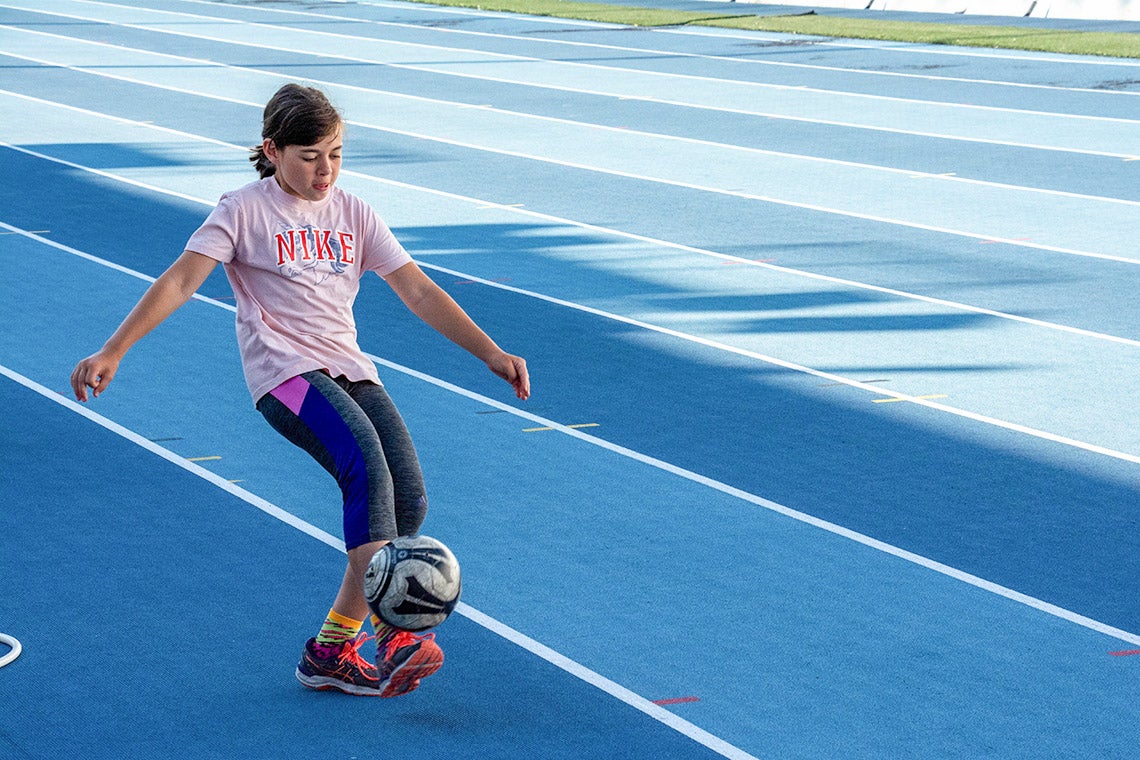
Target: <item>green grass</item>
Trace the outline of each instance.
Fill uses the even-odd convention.
[[[432,4],[649,27],[699,25],[837,38],[871,39],[920,43],[1132,58],[1140,58],[1140,34],[1072,31],[1027,27],[1013,27],[897,21],[812,14],[779,16],[752,15],[746,11],[747,5],[741,3],[741,13],[717,17],[706,13],[622,6],[566,0],[413,0]]]

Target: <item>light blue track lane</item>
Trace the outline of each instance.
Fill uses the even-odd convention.
[[[340,62],[279,51],[234,48],[224,44],[131,29],[115,29],[114,36],[124,44],[160,49],[166,52],[245,65],[267,65],[287,76],[306,66],[319,79],[324,66],[335,66],[339,82],[425,97],[451,99],[474,105],[494,104],[503,109],[578,119],[618,128],[634,128],[657,133],[700,138],[782,152],[876,164],[904,166],[914,172],[940,174],[953,171],[956,176],[1095,195],[1107,193],[1134,201],[1140,198],[1129,173],[1129,163],[1116,157],[1056,152],[1042,155],[1034,149],[971,143],[967,152],[958,142],[894,132],[889,142],[874,138],[883,136],[853,124],[847,127],[796,119],[769,119],[762,130],[754,129],[756,117],[731,111],[709,113],[646,100],[519,87],[496,81],[467,79],[417,70]],[[1081,95],[1090,101],[1089,115],[1125,115],[1135,112],[1135,96],[1092,91]],[[116,81],[92,76],[92,84],[76,93],[105,108],[108,100],[98,94],[118,88]],[[1043,106],[1041,91],[1033,90],[1034,107],[1055,110],[1072,107],[1057,96]],[[96,26],[79,28],[74,32],[94,41],[104,39],[108,30]],[[116,108],[137,108],[147,103],[130,97],[114,101]],[[44,92],[37,80],[19,83],[28,92]],[[59,72],[37,74],[38,81]],[[51,32],[51,24],[34,27]],[[26,14],[30,22],[43,17]]]

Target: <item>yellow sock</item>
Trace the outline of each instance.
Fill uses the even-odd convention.
[[[316,644],[326,647],[337,647],[354,638],[362,628],[364,621],[353,619],[330,610],[328,616],[316,638]]]

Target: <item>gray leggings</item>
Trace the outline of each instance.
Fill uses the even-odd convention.
[[[425,518],[427,503],[421,468],[406,425],[384,388],[370,381],[353,382],[341,377],[334,379],[324,372],[312,371],[290,379],[259,399],[256,406],[272,427],[290,441],[305,450],[335,478],[343,494],[343,531],[347,550],[372,541],[389,540],[397,536],[415,534]]]

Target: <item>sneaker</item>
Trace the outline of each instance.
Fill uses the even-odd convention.
[[[310,639],[306,644],[302,658],[296,670],[296,677],[304,686],[318,690],[334,689],[354,695],[376,696],[380,694],[376,667],[359,655],[358,648],[372,637],[362,633],[352,640],[342,644],[340,650],[322,658],[315,648],[315,639]]]
[[[399,631],[377,653],[377,667],[382,697],[393,697],[408,693],[419,687],[421,679],[433,674],[441,667],[444,658],[441,649],[434,641],[434,633],[420,636],[404,631]]]

